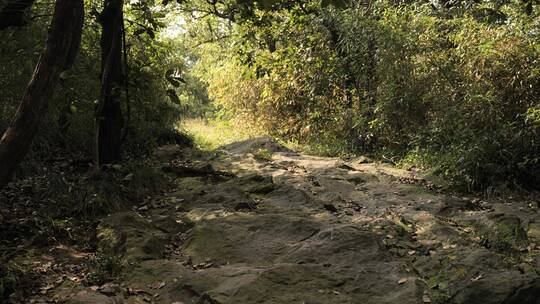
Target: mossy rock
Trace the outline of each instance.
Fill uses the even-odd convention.
[[[158,229],[144,218],[133,212],[122,212],[110,216],[104,219],[97,229],[98,245],[101,251],[108,252],[114,254],[123,254],[126,260],[143,260],[164,257],[166,239],[165,234]]]
[[[165,249],[165,239],[159,236],[155,235],[149,235],[144,238],[143,243],[141,248],[144,253],[143,259],[160,259],[164,257]]]
[[[528,227],[527,234],[528,238],[533,242],[540,244],[540,222],[532,222],[534,223],[530,223]]]
[[[501,214],[494,214],[489,217],[489,221],[487,225],[481,229],[481,238],[483,243],[486,247],[494,249],[501,252],[509,252],[517,250],[529,243],[527,233],[523,227],[520,218],[511,215]]]
[[[180,233],[184,233],[188,231],[195,225],[191,220],[184,216],[179,216],[172,214],[174,215],[156,215],[152,217],[152,224],[156,227],[162,231],[167,231],[165,232],[177,234]]]
[[[206,182],[204,181],[199,177],[183,177],[185,178],[180,178],[178,181],[179,189],[194,191],[201,189],[207,188],[208,186]]]

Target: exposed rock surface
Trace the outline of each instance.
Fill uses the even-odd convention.
[[[319,303],[406,304],[411,303],[496,304],[540,304],[539,214],[537,209],[508,205],[503,202],[488,203],[468,200],[438,193],[423,180],[407,172],[363,158],[345,162],[339,159],[308,156],[294,153],[267,139],[258,139],[224,147],[227,152],[216,156],[197,154],[196,160],[192,150],[176,150],[168,146],[159,156],[175,158],[166,168],[176,178],[177,188],[130,211],[114,214],[103,220],[98,230],[102,245],[122,249],[126,266],[122,275],[122,303]],[[83,290],[72,297],[69,303],[117,303],[119,295],[108,297],[102,293]],[[272,153],[272,160],[262,160],[253,155],[261,146]]]

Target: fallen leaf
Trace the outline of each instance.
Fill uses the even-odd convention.
[[[153,289],[159,289],[163,288],[166,284],[166,282],[164,281],[157,281],[153,283],[148,286]]]
[[[138,208],[137,207],[137,211],[145,211],[149,210],[149,209],[148,205],[144,205],[142,206]]]
[[[475,282],[481,279],[482,277],[483,279],[483,274],[480,274],[474,278],[471,279],[472,282]]]
[[[400,285],[405,283],[409,280],[406,278],[401,278],[400,280],[399,278],[398,284],[400,284]]]

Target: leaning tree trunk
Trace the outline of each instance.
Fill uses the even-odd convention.
[[[123,122],[121,108],[121,88],[123,87],[124,79],[122,68],[122,45],[123,11],[123,0],[106,0],[100,18],[100,22],[102,26],[101,47],[102,52],[101,55],[102,64],[101,73],[101,97],[96,112],[96,137],[94,162],[97,169],[100,164],[113,163],[118,162],[121,158],[121,144],[122,138],[121,133]]]
[[[60,77],[61,72],[69,68],[73,63],[80,45],[84,14],[84,7],[83,0],[57,0],[51,25],[46,45],[26,90],[13,120],[0,141],[0,188],[8,183],[12,177],[15,170],[26,154],[47,110],[48,101]]]
[[[27,21],[25,16],[26,12],[33,4],[36,0],[7,0],[4,6],[0,10],[0,29],[4,29],[13,26],[21,26],[26,25]]]

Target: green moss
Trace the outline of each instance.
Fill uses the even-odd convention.
[[[258,148],[254,153],[255,160],[256,159],[262,161],[271,161],[272,159],[272,151],[271,153],[268,149],[262,148]]]
[[[99,242],[98,247],[110,247],[117,243],[119,239],[119,238],[114,230],[110,228],[101,228],[99,229],[98,230],[97,235]]]
[[[468,281],[470,274],[466,267],[452,264],[450,258],[445,258],[441,263],[438,269],[433,269],[436,271],[431,276],[427,277],[424,281],[429,289],[430,298],[433,304],[446,304],[456,292],[456,286],[463,282]]]
[[[143,252],[148,255],[148,256],[144,258],[149,258],[158,259],[163,258],[165,251],[165,241],[161,238],[156,236],[150,235],[152,236],[149,236],[144,239],[144,243],[142,247]]]
[[[178,180],[179,189],[195,190],[204,188],[208,187],[206,183],[199,178],[197,177],[186,177]]]
[[[481,243],[485,246],[504,253],[510,253],[519,250],[519,248],[525,246],[529,243],[526,231],[524,229],[519,218],[518,217],[499,214],[490,217],[490,224],[480,230]]]

